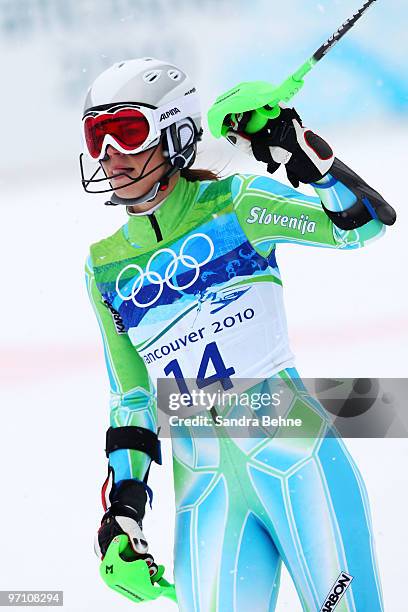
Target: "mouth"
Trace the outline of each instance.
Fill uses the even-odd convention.
[[[110,177],[113,177],[117,175],[130,174],[134,171],[134,168],[130,167],[120,166],[114,166],[109,170]]]

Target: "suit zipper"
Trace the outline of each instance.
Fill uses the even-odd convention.
[[[151,213],[148,217],[150,221],[156,236],[157,241],[159,242],[163,240],[163,238],[160,227],[154,213]]]

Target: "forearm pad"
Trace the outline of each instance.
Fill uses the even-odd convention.
[[[146,453],[156,463],[161,464],[161,449],[160,442],[156,433],[144,428],[136,426],[124,426],[120,427],[111,427],[107,430],[106,437],[106,446],[105,450],[107,458],[111,452],[122,449],[129,449],[138,450]]]
[[[330,210],[322,203],[323,208],[328,216],[336,226],[344,230],[349,230],[358,228],[375,219],[379,220],[386,225],[392,225],[396,219],[396,212],[384,199],[380,194],[371,187],[358,175],[340,160],[336,157],[330,171],[331,183],[332,187],[338,181],[348,188],[355,196],[357,202],[346,210],[334,212]],[[318,188],[324,188],[324,185],[317,184],[313,185]]]

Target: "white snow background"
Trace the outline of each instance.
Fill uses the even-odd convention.
[[[103,68],[120,59],[148,55],[171,59],[189,71],[199,84],[205,111],[215,96],[242,80],[264,79],[279,82],[302,63],[359,5],[359,0],[288,0],[284,3],[227,1],[101,0],[71,1],[45,0],[0,0],[0,63],[2,71],[0,169],[0,207],[2,224],[1,399],[0,589],[63,589],[66,612],[130,610],[136,605],[108,589],[100,579],[92,541],[101,517],[99,491],[107,470],[103,449],[108,421],[108,390],[99,331],[85,291],[83,268],[89,244],[113,232],[126,218],[122,210],[103,207],[104,196],[85,195],[80,185],[78,163],[82,101],[88,84]],[[299,371],[305,376],[342,376],[407,377],[407,330],[406,254],[408,219],[406,192],[408,134],[406,57],[408,5],[402,0],[379,1],[337,47],[317,66],[294,102],[306,125],[321,133],[333,146],[337,155],[376,188],[398,211],[398,223],[380,240],[360,251],[342,252],[285,245],[278,248],[278,261],[283,277],[290,335]],[[365,478],[370,500],[387,612],[404,612],[403,596],[406,579],[408,539],[406,527],[408,440],[348,440],[348,445]],[[149,481],[155,496],[153,511],[148,512],[144,527],[153,553],[171,578],[174,508],[169,442],[164,440],[164,467],[153,466]],[[224,175],[238,170],[262,173],[264,167],[206,136],[197,165],[223,168]],[[276,612],[300,612],[297,594],[285,571]],[[148,610],[175,611],[175,605],[162,599],[142,608]],[[275,176],[285,182],[283,171]]]

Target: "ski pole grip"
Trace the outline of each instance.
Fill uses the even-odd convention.
[[[269,119],[276,119],[280,113],[279,103],[288,101],[297,94],[304,84],[303,77],[316,65],[316,60],[312,57],[303,64],[279,86],[275,89],[273,97],[267,105],[255,110],[244,131],[249,134],[253,134],[264,128]]]
[[[277,105],[273,107],[269,107],[268,105],[253,111],[250,119],[245,127],[245,133],[250,134],[254,134],[258,132],[264,128],[270,119],[274,119],[278,117],[280,113],[280,107]]]

